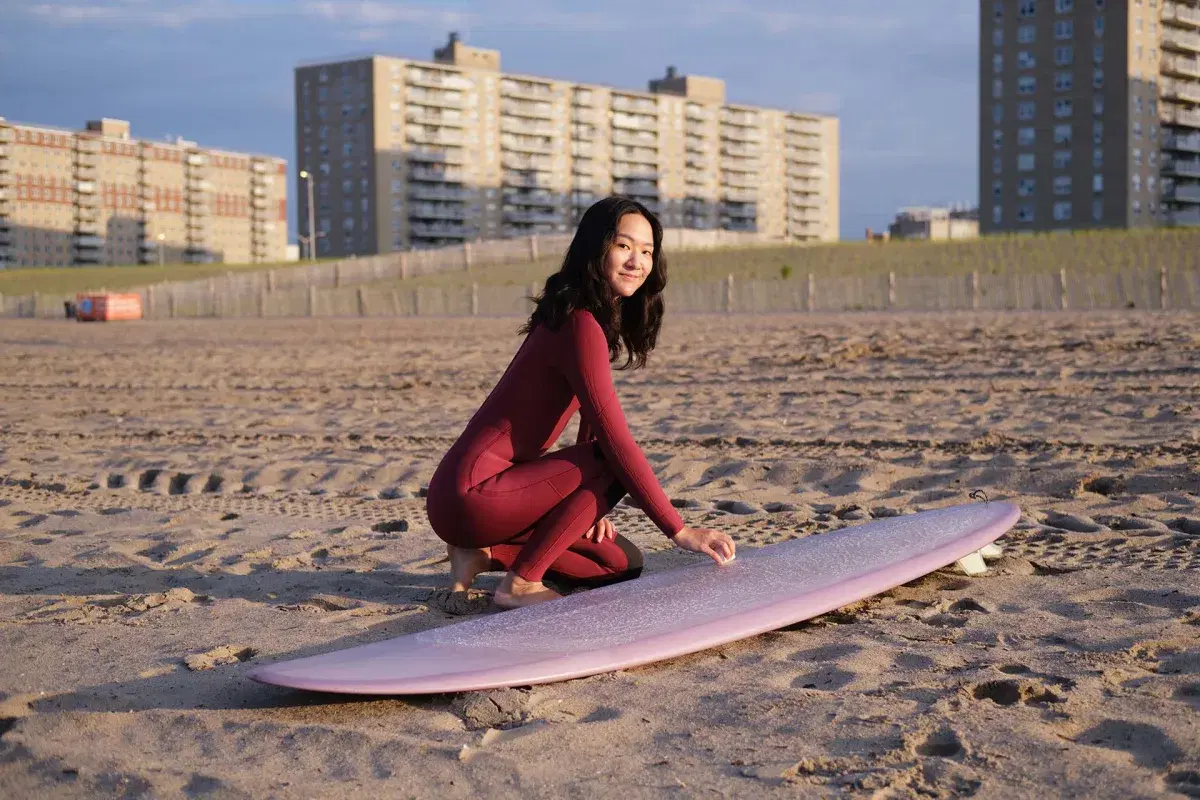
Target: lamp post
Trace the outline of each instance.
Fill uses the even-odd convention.
[[[307,207],[308,227],[307,248],[310,261],[315,261],[315,241],[316,243],[314,212],[313,179],[313,175],[306,170],[300,170],[299,177],[307,182]]]
[[[165,240],[165,233],[157,233],[157,235],[160,267],[164,266],[165,262],[164,246]]]

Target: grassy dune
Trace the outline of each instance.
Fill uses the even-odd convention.
[[[892,242],[884,244],[857,242],[810,246],[777,246],[668,252],[673,280],[682,282],[720,280],[730,274],[746,279],[803,279],[812,272],[817,278],[854,275],[877,275],[893,271],[900,275],[948,275],[969,273],[1052,272],[1062,268],[1080,272],[1104,273],[1137,268],[1200,269],[1200,229],[1153,229],[1144,231],[1085,232],[1028,236],[998,236],[951,242]],[[27,269],[0,271],[0,295],[24,295],[33,293],[66,294],[84,290],[132,288],[172,280],[190,280],[234,272],[305,266],[307,261],[276,264],[227,264]],[[558,267],[558,254],[535,261],[482,267],[409,279],[408,286],[459,286],[473,282],[483,285],[524,285],[539,282]]]

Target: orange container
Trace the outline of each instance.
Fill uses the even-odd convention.
[[[140,294],[106,294],[77,294],[75,318],[79,321],[113,321],[142,319],[143,313]]]

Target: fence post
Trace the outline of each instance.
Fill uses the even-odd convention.
[[[390,291],[391,305],[393,316],[400,316],[400,310],[398,298],[398,292],[394,289]]]
[[[267,295],[267,290],[261,287],[258,296],[258,315],[261,319],[265,317],[265,310]]]
[[[536,234],[529,236],[529,245],[530,259],[536,261],[538,258],[538,238]]]
[[[889,271],[888,276],[888,296],[887,301],[889,310],[894,309],[896,302],[896,279],[894,271]]]
[[[978,271],[972,271],[970,278],[971,304],[972,310],[978,310],[980,303],[980,281]]]
[[[267,274],[267,287],[268,291],[273,292],[276,290],[276,270],[269,270]]]
[[[463,246],[463,254],[464,268],[468,273],[471,271],[472,263],[472,250],[470,242],[465,242]]]
[[[401,279],[408,279],[408,259],[406,253],[402,253],[400,256],[400,263]]]
[[[1168,283],[1167,268],[1164,266],[1160,266],[1160,308],[1164,310],[1168,308],[1169,304],[1168,299]]]
[[[342,284],[342,266],[340,262],[335,263],[334,274],[334,288],[340,288]]]
[[[471,286],[471,297],[470,304],[472,316],[478,316],[478,303],[479,299],[478,292],[478,283],[473,282]]]
[[[32,296],[33,300],[33,304],[32,315],[33,318],[39,318],[40,296],[39,292],[35,291]]]
[[[168,303],[168,317],[173,320],[176,316],[176,308],[175,287],[171,286],[167,297]]]
[[[1065,268],[1060,268],[1059,277],[1060,310],[1065,310],[1068,308],[1067,285],[1067,274]]]
[[[413,309],[413,316],[420,316],[420,298],[419,289],[412,289]]]
[[[365,291],[365,287],[360,285],[357,289],[357,295],[358,313],[361,318],[367,316],[367,309]]]
[[[807,311],[812,312],[815,308],[815,277],[813,273],[809,272],[807,278],[807,294],[806,301]]]
[[[310,285],[308,289],[307,316],[314,317],[316,309],[317,290],[315,286]]]
[[[732,273],[727,276],[725,283],[725,309],[726,313],[732,313],[734,304],[734,277]]]
[[[215,282],[210,280],[209,293],[210,313],[212,317],[218,317],[217,297],[218,297],[215,287]]]
[[[6,310],[6,306],[3,293],[0,291],[0,316],[4,316],[5,310]]]

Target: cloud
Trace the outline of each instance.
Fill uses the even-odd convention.
[[[108,2],[96,2],[85,4],[63,3],[38,3],[27,7],[26,13],[35,19],[54,25],[67,26],[95,23],[126,26],[141,25],[152,27],[180,28],[195,22],[227,20],[262,16],[270,11],[257,3],[233,3],[210,0],[206,2],[173,2],[166,0],[151,3],[144,0],[108,0]]]

